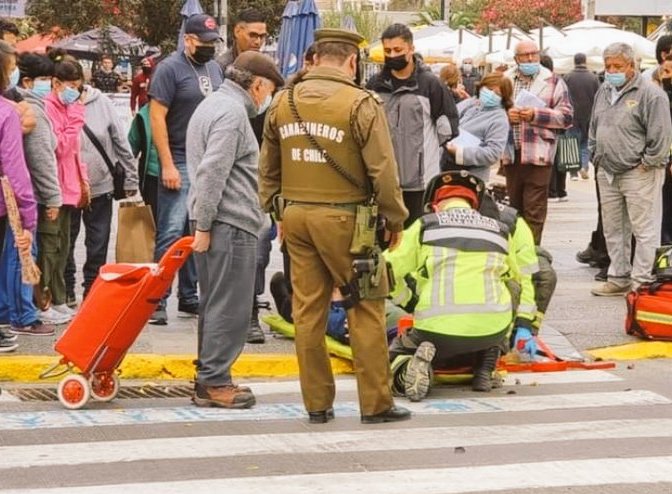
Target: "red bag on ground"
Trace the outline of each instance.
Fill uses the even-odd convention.
[[[643,285],[636,290],[629,293],[626,298],[627,307],[626,326],[626,334],[635,335],[643,339],[665,341],[672,341],[672,280],[648,285]]]

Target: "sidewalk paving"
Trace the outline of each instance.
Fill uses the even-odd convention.
[[[596,270],[576,262],[575,257],[576,252],[585,248],[596,223],[596,203],[593,179],[586,181],[568,181],[569,202],[550,203],[543,244],[554,257],[554,266],[558,275],[558,284],[544,323],[549,332],[558,332],[566,337],[578,351],[639,342],[640,340],[625,334],[624,327],[626,309],[623,297],[594,297],[590,292]],[[195,356],[196,349],[196,319],[177,319],[175,294],[168,305],[169,322],[167,326],[147,326],[131,349],[129,354],[156,355],[160,360],[164,356],[177,356],[186,362]],[[242,356],[241,367],[265,361],[275,362],[278,356],[283,356],[291,367],[295,368],[293,341],[274,336],[263,324],[267,336],[265,344],[246,345]],[[56,356],[53,347],[57,337],[23,337],[19,338],[20,348],[13,355],[27,361],[28,356]],[[282,270],[282,258],[275,244],[267,273],[267,283],[274,272]],[[672,345],[657,345],[656,355],[672,356]],[[113,261],[116,233],[116,220],[115,216],[108,260]],[[75,259],[84,260],[83,235],[79,236]],[[3,361],[8,358],[3,355],[0,359],[0,379],[7,378],[3,370]],[[270,300],[270,292],[262,297]],[[608,353],[602,357],[610,358]],[[64,329],[60,328],[57,335]]]

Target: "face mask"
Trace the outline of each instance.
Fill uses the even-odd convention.
[[[385,57],[385,67],[391,70],[398,71],[405,69],[408,66],[409,62],[406,58],[406,55],[401,55],[394,57]]]
[[[81,95],[79,91],[70,87],[66,86],[64,90],[60,94],[59,92],[59,97],[61,101],[64,105],[70,105],[74,103],[78,100]]]
[[[665,91],[669,93],[670,92],[672,92],[672,78],[664,78],[666,79],[662,79],[662,86]]]
[[[34,84],[32,89],[32,93],[38,97],[42,99],[48,95],[51,91],[51,80],[34,80]]]
[[[619,88],[625,84],[626,80],[626,74],[623,72],[617,72],[615,73],[605,73],[605,81],[614,87]]]
[[[463,71],[466,73],[471,73],[473,68],[472,64],[463,64]]]
[[[534,76],[539,72],[540,68],[540,64],[537,62],[533,63],[520,63],[518,66],[519,70],[523,75],[528,76]]]
[[[16,87],[18,85],[19,81],[20,73],[18,67],[15,67],[14,71],[12,72],[10,76],[9,85],[8,89],[12,89]]]
[[[498,94],[493,91],[485,87],[480,89],[479,99],[481,103],[484,108],[489,108],[500,107],[502,98]]]
[[[260,114],[264,113],[269,107],[271,104],[272,100],[272,96],[269,94],[264,100],[259,107],[258,112]]]
[[[150,67],[142,67],[142,70],[143,74],[148,75],[150,75],[152,71],[152,68]]]
[[[215,54],[215,46],[206,46],[202,45],[196,47],[195,51],[192,57],[195,62],[199,64],[204,64],[213,59]]]

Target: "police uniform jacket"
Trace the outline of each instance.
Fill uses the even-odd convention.
[[[357,188],[330,166],[320,150],[312,146],[290,109],[287,89],[277,94],[268,112],[261,151],[259,191],[262,207],[267,211],[271,210],[274,196],[280,193],[286,201],[321,204],[357,204],[367,201],[366,187],[373,191],[381,214],[387,218],[389,231],[401,231],[408,212],[404,206],[399,183],[397,166],[382,102],[372,93],[362,90],[337,68],[317,67],[309,72],[294,88],[294,98],[297,109],[306,129],[335,162],[350,173],[363,187]]]

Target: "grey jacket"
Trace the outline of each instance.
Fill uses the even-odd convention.
[[[612,86],[604,82],[596,95],[590,127],[588,144],[593,163],[613,175],[621,174],[643,163],[648,167],[662,167],[668,162],[672,137],[672,126],[667,95],[660,88],[636,74],[634,78],[625,86],[615,103],[612,105]]]
[[[433,177],[440,172],[440,149],[446,142],[458,135],[458,116],[456,106],[451,93],[416,55],[414,74],[398,88],[393,87],[390,70],[384,69],[368,81],[367,88],[379,94],[384,103],[396,158],[399,168],[399,174],[401,189],[409,191],[422,191]]]
[[[60,207],[62,203],[62,197],[59,182],[55,153],[57,141],[50,122],[44,110],[44,102],[30,91],[18,89],[20,95],[31,105],[36,117],[36,127],[29,133],[23,136],[25,158],[29,169],[36,200],[39,205],[50,207]]]
[[[126,171],[125,190],[129,191],[138,190],[138,180],[137,165],[131,152],[128,138],[111,100],[99,90],[90,86],[86,86],[85,117],[86,124],[92,131],[104,148],[112,163],[120,162]],[[114,188],[111,174],[103,158],[86,134],[82,131],[81,139],[82,159],[87,165],[92,198],[113,192]]]
[[[187,130],[186,149],[187,168],[191,185],[188,198],[190,220],[195,220],[197,230],[210,231],[213,222],[225,223],[257,237],[263,221],[263,215],[258,196],[258,170],[259,148],[249,119],[257,115],[257,108],[250,95],[237,84],[226,79],[218,90],[206,99],[198,106],[191,119]]]

